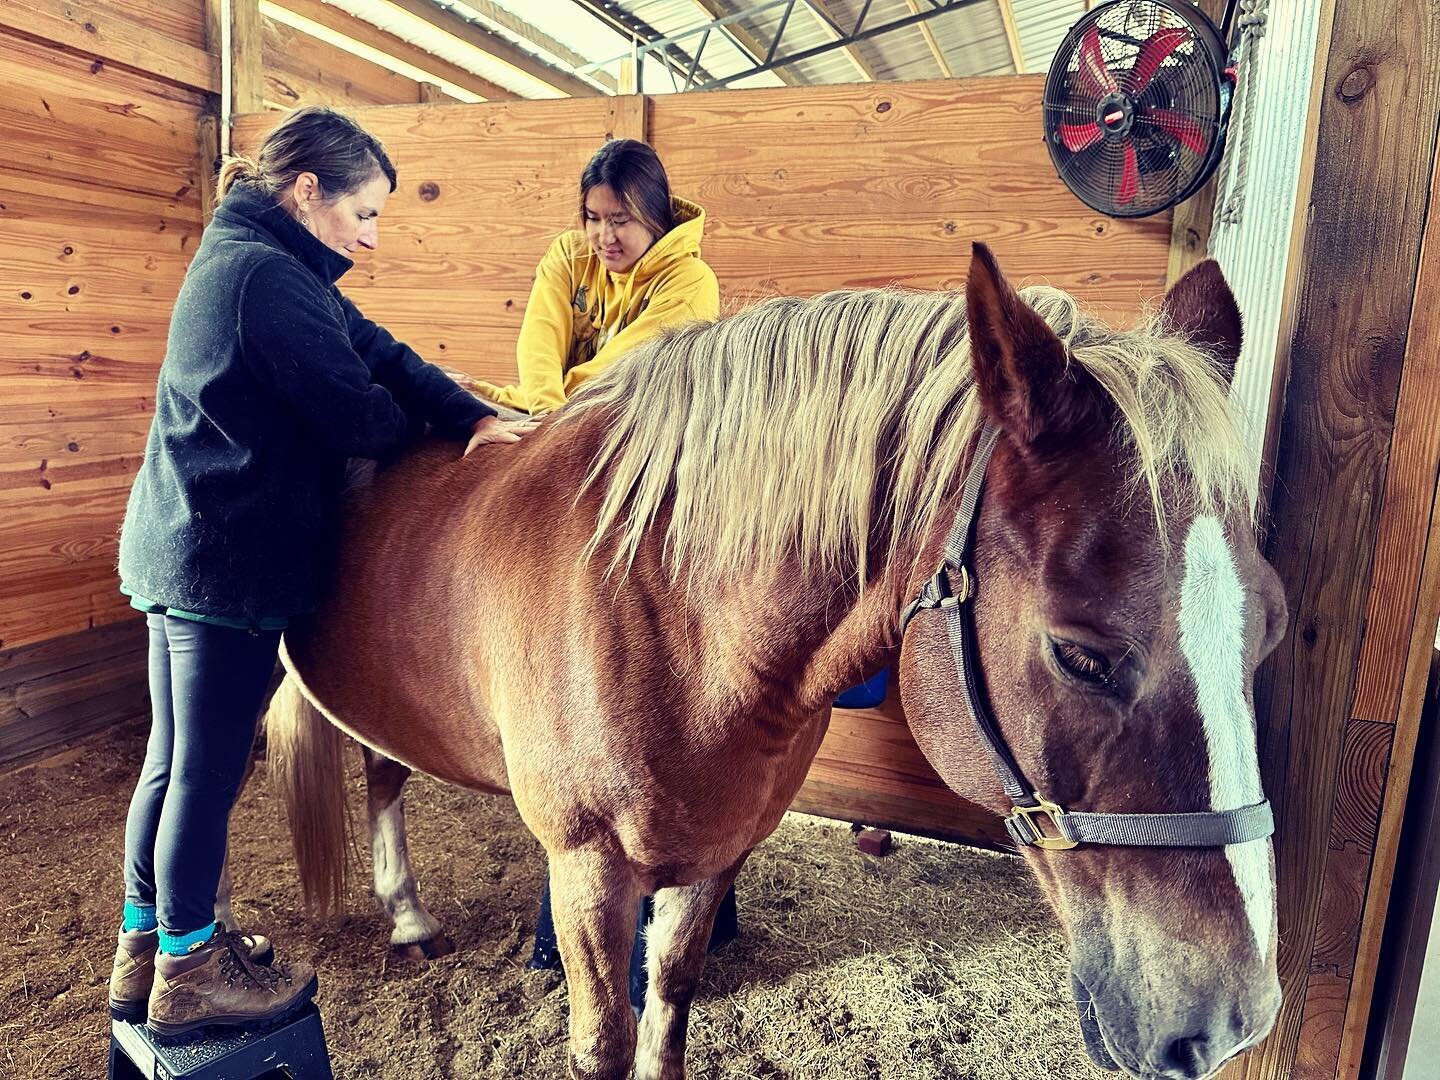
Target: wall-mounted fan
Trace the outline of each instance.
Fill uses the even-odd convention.
[[[1191,196],[1215,171],[1223,153],[1236,81],[1232,55],[1226,44],[1235,0],[1228,1],[1222,30],[1186,0],[1115,0],[1090,10],[1067,34],[1050,69],[1043,98],[1046,143],[1061,180],[1086,204],[1113,217],[1139,217],[1159,212]]]

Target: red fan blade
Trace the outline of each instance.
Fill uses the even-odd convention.
[[[1191,31],[1185,27],[1168,27],[1155,32],[1143,42],[1134,65],[1124,79],[1124,90],[1130,94],[1138,94],[1144,90],[1167,57],[1191,36]]]
[[[1139,189],[1139,171],[1137,154],[1133,143],[1127,142],[1124,148],[1124,155],[1122,175],[1117,193],[1117,204],[1122,205],[1127,205],[1133,201]]]
[[[1144,116],[1166,132],[1182,145],[1197,154],[1204,153],[1209,145],[1204,130],[1195,120],[1180,113],[1167,109],[1155,108],[1145,111]]]
[[[1116,91],[1117,83],[1114,76],[1106,66],[1097,29],[1093,24],[1085,32],[1082,38],[1077,74],[1082,87],[1097,97],[1102,97]]]
[[[1102,139],[1103,133],[1098,123],[1094,122],[1087,124],[1068,124],[1062,123],[1057,126],[1062,144],[1071,152],[1078,152],[1094,145]]]

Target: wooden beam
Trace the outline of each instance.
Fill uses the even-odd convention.
[[[942,77],[947,78],[953,78],[954,74],[927,22],[916,24],[936,63]],[[907,7],[912,15],[921,13],[917,0],[906,0]]]
[[[232,113],[260,112],[264,107],[263,25],[259,8],[259,0],[229,0],[232,19],[231,31]]]
[[[1170,254],[1166,283],[1167,289],[1188,271],[1207,257],[1209,239],[1212,231],[1216,197],[1221,169],[1217,171],[1195,194],[1173,209]],[[1218,25],[1222,17],[1225,0],[1199,0],[1198,7]],[[1011,6],[1010,0],[998,0],[1002,6],[1002,13]]]
[[[112,10],[54,0],[12,0],[0,5],[0,30],[8,30],[42,42],[152,76],[189,89],[214,93],[219,87],[218,62],[204,50],[169,37]]]
[[[648,98],[644,95],[633,95],[618,95],[610,99],[605,132],[606,139],[625,138],[648,142]]]
[[[563,94],[576,97],[600,96],[602,92],[590,83],[546,63],[505,39],[427,0],[378,0],[383,4],[420,19],[464,43],[482,51],[495,60]]]
[[[732,22],[720,29],[737,49],[744,53],[757,65],[763,63],[769,46],[762,43],[738,22]],[[691,0],[698,11],[708,19],[713,20],[725,17],[729,13],[715,0]],[[771,70],[781,81],[790,86],[805,85],[803,78],[785,65]]]
[[[846,35],[831,14],[824,0],[806,0],[807,5],[824,33],[833,41],[839,40]],[[853,44],[841,47],[841,50],[864,81],[876,81],[875,72],[860,54],[858,45]]]
[[[487,22],[504,28],[525,42],[538,47],[572,68],[578,68],[590,62],[590,58],[577,52],[506,8],[490,0],[464,0],[466,6],[484,17]],[[599,82],[611,91],[617,90],[618,82],[606,72],[597,70],[590,73],[590,77]]]
[[[418,99],[419,103],[441,103],[455,100],[445,93],[444,89],[436,83],[422,81],[418,83],[419,88]]]
[[[1226,1077],[1354,1076],[1356,1033],[1369,1006],[1369,954],[1358,916],[1373,861],[1383,860],[1385,762],[1403,784],[1402,741],[1385,736],[1388,724],[1353,716],[1368,606],[1377,586],[1415,613],[1419,597],[1392,586],[1392,569],[1381,565],[1382,487],[1403,459],[1397,418],[1411,335],[1427,333],[1415,299],[1433,168],[1440,101],[1440,8],[1397,0],[1336,0],[1327,50],[1318,63],[1322,86],[1311,192],[1301,212],[1306,218],[1288,375],[1285,382],[1266,549],[1290,599],[1291,636],[1262,668],[1255,688],[1267,792],[1277,806],[1277,874],[1280,887],[1280,971],[1285,997],[1273,1034]],[[1356,905],[1345,921],[1322,920],[1323,913]],[[1350,736],[1363,730],[1384,737],[1368,746]],[[1405,665],[1404,654],[1384,657],[1386,665]]]
[[[217,200],[216,182],[220,156],[219,117],[213,112],[207,112],[200,117],[197,125],[198,181],[201,197],[202,224],[208,223],[214,211]]]
[[[422,72],[439,78],[488,100],[518,100],[520,95],[494,82],[431,53],[337,7],[322,0],[276,0],[276,6],[308,20],[341,37],[387,54]]]
[[[996,0],[1004,27],[1008,45],[1016,74],[1025,74],[1025,59],[1016,21],[1013,5],[1013,0]]]

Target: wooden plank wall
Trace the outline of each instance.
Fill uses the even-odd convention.
[[[95,55],[40,41],[11,24],[46,12],[43,5],[0,9],[0,280],[0,623],[0,760],[144,709],[143,627],[116,591],[117,530],[130,484],[143,450],[170,308],[201,230],[196,131],[203,95]],[[111,36],[192,57],[204,31],[199,7],[147,0],[87,5],[87,17]]]
[[[1108,218],[1081,205],[1057,180],[1040,135],[1043,76],[1007,76],[927,82],[817,86],[658,97],[649,102],[649,139],[661,154],[677,192],[698,199],[710,213],[704,249],[728,297],[742,301],[769,294],[808,294],[832,288],[901,284],[925,288],[958,288],[963,284],[972,239],[989,242],[1012,278],[1050,282],[1087,300],[1109,317],[1124,320],[1163,289],[1169,250],[1169,215],[1126,221]]]
[[[359,305],[428,356],[492,380],[515,376],[513,351],[535,265],[552,237],[575,222],[579,170],[608,133],[647,136],[665,161],[674,189],[708,209],[704,255],[717,271],[726,300],[737,305],[771,293],[808,294],[835,288],[897,283],[931,289],[961,285],[973,238],[990,242],[1015,278],[1050,282],[1081,295],[1107,315],[1124,321],[1163,289],[1169,250],[1169,218],[1116,221],[1084,208],[1058,183],[1038,135],[1041,76],[876,85],[824,86],[657,97],[508,102],[352,110],[359,120],[383,139],[400,172],[400,189],[387,205],[379,253],[361,262],[343,284]],[[261,113],[237,120],[236,147],[254,146],[274,119]]]
[[[355,116],[384,141],[400,172],[400,188],[386,206],[379,253],[360,262],[343,283],[359,306],[429,358],[495,381],[514,378],[514,348],[536,262],[554,235],[575,221],[577,178],[587,158],[609,134],[648,138],[665,161],[675,191],[707,207],[705,251],[731,307],[765,296],[897,283],[922,288],[960,288],[973,238],[991,242],[1015,279],[1044,280],[1076,293],[1121,322],[1164,289],[1171,227],[1167,216],[1123,223],[1087,210],[1058,183],[1038,133],[1041,76],[895,84],[830,86],[653,97],[360,109]],[[838,711],[797,807],[991,845],[1008,843],[995,819],[955,797],[929,770],[893,700],[877,710]],[[239,118],[236,145],[253,147],[274,118],[262,114]]]

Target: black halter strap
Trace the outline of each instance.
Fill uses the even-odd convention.
[[[1140,814],[1070,812],[1043,797],[1027,780],[999,731],[980,682],[978,643],[972,602],[976,592],[976,576],[968,561],[987,467],[1000,430],[987,422],[972,458],[957,514],[946,540],[944,561],[901,615],[902,636],[912,619],[923,610],[938,609],[944,616],[956,672],[970,715],[989,751],[993,765],[1014,811],[1004,819],[1007,830],[1017,844],[1051,850],[1070,849],[1082,843],[1128,846],[1215,847],[1261,839],[1274,834],[1273,812],[1268,800],[1226,811]],[[951,572],[958,576],[958,588],[952,585]]]

